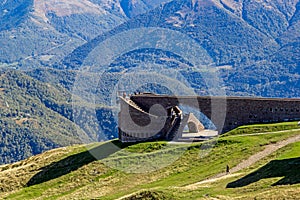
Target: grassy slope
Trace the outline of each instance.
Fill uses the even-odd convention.
[[[255,196],[262,198],[283,197],[296,197],[300,195],[300,176],[294,176],[278,186],[271,185],[282,179],[282,175],[276,175],[276,170],[270,161],[275,160],[280,160],[279,164],[283,167],[291,163],[291,158],[299,159],[300,142],[288,146],[280,150],[251,167],[241,171],[237,176],[230,177],[193,189],[184,189],[184,186],[200,181],[224,171],[227,164],[234,166],[251,155],[264,149],[265,145],[276,142],[300,133],[300,131],[288,131],[254,136],[226,136],[219,138],[213,148],[204,157],[201,148],[209,145],[209,143],[181,144],[169,144],[165,142],[155,142],[132,145],[127,147],[123,146],[116,141],[90,145],[88,149],[100,156],[101,160],[97,161],[91,156],[84,146],[76,146],[53,150],[17,163],[0,167],[0,197],[8,199],[32,199],[36,198],[49,199],[67,199],[78,198],[115,199],[132,193],[140,192],[133,197],[140,197],[176,199],[190,199],[216,197],[222,199],[230,199],[234,198],[251,199]],[[258,177],[254,174],[252,183],[246,186],[226,189],[226,185],[256,171],[254,170],[276,176],[271,178]],[[269,125],[260,125],[265,127],[260,132],[269,131]],[[295,170],[287,172],[286,177],[296,174]],[[148,173],[130,173],[135,170],[148,171]],[[293,162],[292,166],[299,168],[299,162]],[[162,169],[158,167],[164,164],[168,165]],[[251,125],[248,133],[253,133]],[[288,184],[294,182],[299,184],[288,185]],[[268,164],[269,168],[261,167]],[[115,149],[117,145],[121,149]]]
[[[270,132],[274,132],[288,130],[297,129],[299,128],[296,122],[284,122],[282,123],[275,123],[266,125],[266,124],[247,125],[239,127],[223,135],[224,136],[235,135],[259,133]]]

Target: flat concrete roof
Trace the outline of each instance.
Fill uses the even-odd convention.
[[[148,93],[140,93],[142,94],[138,94],[132,95],[132,97],[136,97],[155,98],[179,98],[184,99],[193,98],[197,98],[202,99],[200,98],[207,99],[217,99],[236,100],[240,100],[245,99],[249,100],[262,101],[268,100],[269,101],[273,101],[271,100],[278,101],[300,101],[300,98],[280,98],[276,97],[272,98],[271,97],[265,98],[266,97],[244,96],[177,96],[167,95],[163,95]]]

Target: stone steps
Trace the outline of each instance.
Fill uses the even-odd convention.
[[[135,102],[129,99],[130,100],[127,100],[128,103],[136,109],[140,111],[145,112],[142,108],[138,106]]]
[[[177,116],[176,120],[175,118],[175,122],[173,126],[174,127],[172,127],[167,135],[167,139],[169,140],[173,140],[173,139],[176,135],[180,126],[181,122],[181,120],[180,116]]]

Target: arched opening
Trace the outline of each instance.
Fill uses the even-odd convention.
[[[200,138],[198,139],[203,139],[216,136],[218,135],[218,131],[216,131],[216,128],[212,121],[197,109],[188,106],[182,105],[179,106],[183,113],[182,125],[184,125],[184,126],[181,137],[184,139],[195,139]]]

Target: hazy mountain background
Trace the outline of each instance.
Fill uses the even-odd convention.
[[[188,36],[198,42],[208,53],[215,64],[214,68],[219,74],[224,83],[223,87],[227,95],[278,97],[299,97],[300,91],[300,5],[299,0],[275,0],[271,1],[263,0],[148,0],[49,0],[13,0],[0,2],[0,65],[1,69],[0,80],[1,137],[0,146],[1,158],[0,163],[9,163],[52,148],[88,141],[95,141],[104,139],[99,133],[99,129],[104,130],[107,138],[117,137],[115,119],[113,115],[114,110],[109,107],[109,95],[120,74],[142,62],[160,64],[179,71],[201,95],[207,94],[202,74],[189,71],[181,66],[191,66],[188,60],[184,60],[177,55],[158,49],[141,49],[121,55],[110,64],[109,73],[105,78],[105,87],[94,92],[99,98],[96,107],[97,120],[89,119],[90,114],[94,112],[92,108],[85,105],[78,105],[83,109],[75,112],[72,106],[72,91],[77,72],[82,66],[87,56],[103,41],[119,33],[137,28],[157,27],[177,31]],[[74,120],[74,116],[81,116],[84,122],[79,124]]]
[[[36,0],[17,0],[15,1],[3,1],[0,5],[1,14],[0,17],[0,28],[1,32],[0,39],[1,47],[0,62],[5,65],[7,64],[21,68],[29,68],[41,66],[49,66],[58,61],[71,52],[75,48],[89,41],[100,34],[105,32],[120,24],[124,23],[131,17],[151,9],[163,1],[137,1],[141,3],[132,3],[131,1],[107,0],[73,0],[75,1],[59,0],[42,1]]]

